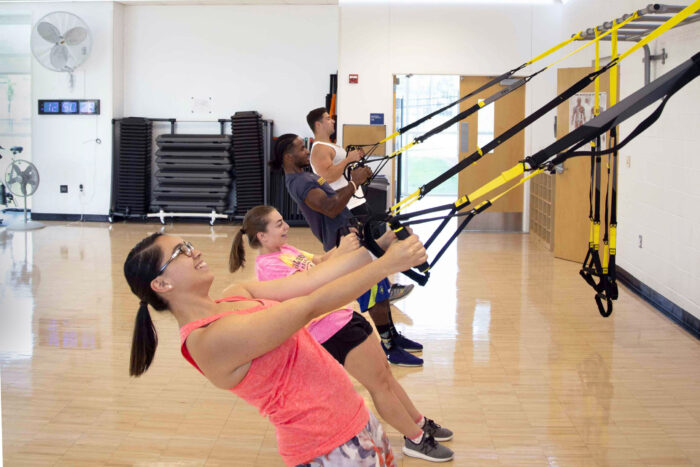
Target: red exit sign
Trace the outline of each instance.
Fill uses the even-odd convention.
[[[349,74],[349,83],[352,84],[357,84],[359,80],[359,75],[357,74]]]

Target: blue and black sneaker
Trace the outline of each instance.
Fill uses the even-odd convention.
[[[391,331],[391,337],[394,344],[411,353],[422,352],[423,348],[423,345],[417,342],[410,340],[393,328]]]
[[[392,347],[387,349],[387,347],[381,342],[382,348],[387,356],[389,363],[399,366],[412,367],[418,367],[423,365],[423,361],[422,359],[411,354],[397,345],[392,345]]]

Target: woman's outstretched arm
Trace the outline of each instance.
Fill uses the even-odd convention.
[[[372,260],[372,255],[364,248],[359,248],[347,253],[337,252],[315,267],[303,272],[299,272],[284,278],[262,282],[247,282],[228,287],[224,291],[224,295],[233,295],[257,298],[265,298],[279,301],[283,301],[308,294],[322,286],[367,264]],[[390,230],[377,241],[382,248],[387,249],[397,239]],[[370,288],[373,283],[366,290],[361,291],[359,295]],[[352,297],[349,302],[358,297]],[[416,236],[415,240],[420,243]]]
[[[325,282],[307,295],[294,298],[263,311],[246,315],[231,314],[216,321],[207,327],[193,332],[187,340],[188,349],[198,365],[209,379],[218,386],[225,387],[233,371],[255,358],[268,352],[278,346],[312,319],[341,306],[354,299],[384,277],[424,262],[427,258],[424,247],[414,235],[408,239],[397,243],[390,248],[385,255],[371,263],[366,250],[343,255],[350,257],[340,261],[329,260],[325,269],[323,264],[313,269],[320,272],[311,278],[314,283]],[[288,283],[293,277],[305,275],[301,273],[285,279],[256,284]],[[338,275],[333,280],[326,279],[329,274]]]

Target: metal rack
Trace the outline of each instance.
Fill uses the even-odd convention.
[[[618,29],[618,41],[638,42],[664,22],[670,19],[672,15],[686,8],[686,6],[655,4],[650,4],[646,7],[635,12],[639,17]],[[590,41],[596,37],[596,29],[599,33],[605,32],[614,27],[614,22],[618,24],[630,18],[634,13],[621,16],[614,21],[609,21],[597,26],[584,30],[582,35],[576,40],[583,41]],[[645,85],[651,82],[651,61],[661,60],[663,64],[668,56],[664,48],[661,54],[652,55],[648,45],[643,45],[644,55],[644,73]],[[700,13],[695,13],[677,25],[674,29],[689,24],[700,21]],[[611,40],[611,36],[606,36],[602,40],[607,41]]]

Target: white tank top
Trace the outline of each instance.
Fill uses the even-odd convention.
[[[332,162],[333,165],[337,165],[341,163],[345,160],[347,153],[345,149],[339,146],[329,143],[317,141],[313,145],[312,147],[318,144],[330,147],[335,150],[335,156]],[[352,210],[356,207],[365,203],[364,195],[362,187],[358,187],[355,193],[356,196],[361,196],[362,198],[351,197],[347,205],[348,209]],[[348,185],[348,182],[342,174],[341,177],[333,182],[328,182],[333,189],[337,191]],[[310,163],[313,171],[318,174],[318,172],[314,166],[313,162]]]

